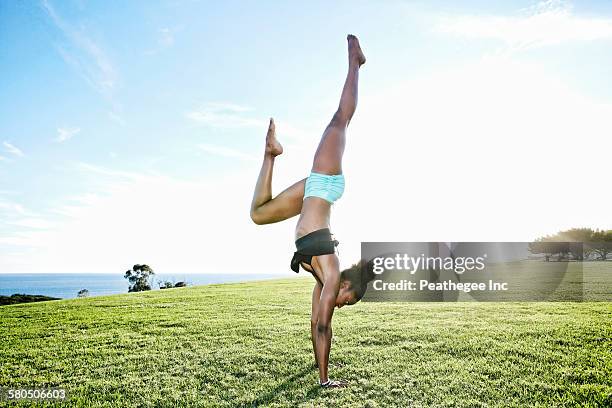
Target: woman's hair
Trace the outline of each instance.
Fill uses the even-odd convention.
[[[359,301],[364,295],[367,289],[367,286],[370,281],[374,279],[375,275],[372,269],[372,263],[361,260],[349,268],[341,272],[341,279],[350,282],[350,289],[354,291],[356,300]]]

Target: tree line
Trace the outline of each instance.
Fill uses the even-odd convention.
[[[603,261],[612,260],[612,230],[603,230],[587,228],[574,228],[565,231],[561,231],[556,234],[544,236],[537,239],[529,244],[529,250],[532,254],[543,256],[546,261],[554,260],[561,261],[567,260],[590,261]]]

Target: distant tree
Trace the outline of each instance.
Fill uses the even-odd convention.
[[[180,281],[178,282],[173,286],[177,288],[180,287],[185,287],[187,286],[187,282],[183,281]]]
[[[571,254],[574,259],[581,260],[588,260],[595,257],[599,260],[607,261],[612,252],[612,230],[594,230],[590,228],[573,228],[565,231],[561,231],[556,234],[539,238],[530,245],[530,251],[535,254],[539,253],[544,254],[547,261],[554,255],[557,255],[560,260]],[[560,243],[567,243],[567,248],[564,248]],[[583,243],[581,245],[572,243]],[[562,252],[555,252],[560,250]]]
[[[146,291],[151,290],[151,285],[150,280],[154,274],[154,272],[151,267],[145,264],[141,265],[136,263],[131,270],[126,271],[124,277],[130,282],[130,286],[128,292],[133,292]]]
[[[577,242],[588,242],[592,240],[594,232],[591,228],[573,228],[565,231],[561,231],[554,236],[556,241]]]
[[[172,288],[174,287],[174,283],[170,281],[166,280],[167,281],[160,281],[162,280],[158,281],[158,284],[161,290],[162,289]]]
[[[576,241],[572,242],[568,242],[568,248],[569,252],[575,260],[582,261],[584,260],[584,246],[582,241]]]
[[[550,252],[548,252],[545,241],[543,241],[543,238],[539,238],[534,241],[529,243],[528,246],[529,251],[533,254],[536,255],[544,254],[545,260],[547,262],[549,262],[550,258]]]
[[[599,230],[594,233],[593,240],[591,244],[592,249],[599,259],[603,261],[607,260],[609,254],[612,254],[612,230],[605,231]]]
[[[533,242],[529,243],[529,251],[534,254],[544,254],[546,262],[550,261],[551,257],[556,255],[558,261],[560,261],[567,258],[570,252],[570,245],[566,242],[560,242],[544,240],[550,237],[545,237],[537,240]]]
[[[564,241],[574,243],[587,243],[592,241],[594,237],[595,231],[590,228],[573,228],[568,230],[559,232],[556,236],[556,241]],[[570,244],[570,251],[575,260],[583,260],[590,257],[591,251],[588,245],[583,246]]]
[[[86,289],[82,289],[77,293],[77,297],[80,298],[84,298],[89,296],[89,291]]]

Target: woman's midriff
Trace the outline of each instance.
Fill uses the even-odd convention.
[[[329,228],[330,213],[331,209],[331,204],[327,201],[318,197],[307,197],[303,202],[301,213],[298,222],[296,226],[295,235],[296,240],[314,231],[325,228]]]

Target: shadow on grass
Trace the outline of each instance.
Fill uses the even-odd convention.
[[[251,401],[245,403],[244,406],[249,406],[254,407],[265,404],[271,403],[278,395],[282,391],[287,391],[292,386],[295,381],[305,376],[314,369],[311,367],[306,367],[301,371],[288,378],[277,386],[259,396]],[[319,395],[321,388],[318,384],[309,389],[302,401],[293,401],[296,405],[300,402],[309,400]]]

